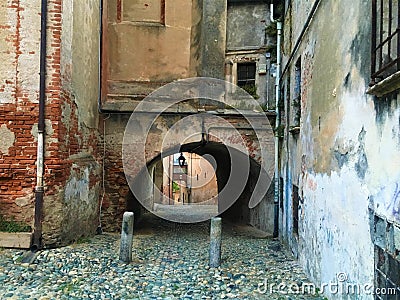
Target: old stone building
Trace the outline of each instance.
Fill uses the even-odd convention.
[[[42,238],[48,247],[73,240],[85,230],[89,234],[94,234],[98,224],[99,199],[101,184],[101,162],[99,158],[100,125],[97,105],[98,93],[98,50],[99,6],[96,1],[50,1],[41,8],[41,1],[3,1],[0,5],[0,55],[2,61],[0,75],[0,121],[1,125],[0,180],[0,211],[2,216],[26,223],[33,228],[35,213],[38,218],[35,244],[41,243]],[[42,114],[40,103],[45,104],[45,112]],[[37,158],[43,154],[44,163]],[[46,29],[41,31],[42,21]],[[35,211],[35,197],[37,206]]]
[[[209,77],[227,81],[245,88],[254,98],[233,88],[225,95],[225,82],[216,100],[200,97],[206,90],[201,90],[193,99],[171,107],[157,117],[147,137],[145,168],[153,180],[143,181],[143,165],[139,164],[142,151],[134,152],[128,174],[151,203],[149,210],[155,202],[155,194],[146,194],[152,187],[162,190],[162,157],[181,152],[213,156],[219,166],[212,178],[217,178],[219,192],[230,189],[230,162],[226,160],[230,152],[240,148],[245,152],[238,161],[250,161],[248,183],[245,176],[237,196],[224,202],[222,196],[217,212],[224,212],[236,198],[241,198],[227,214],[271,232],[273,225],[272,189],[250,208],[251,191],[261,179],[260,170],[268,170],[270,182],[274,150],[274,134],[269,122],[274,123],[273,71],[274,27],[269,18],[269,5],[263,1],[141,1],[110,0],[106,1],[8,1],[0,4],[1,14],[0,24],[2,65],[1,70],[1,98],[0,206],[2,218],[24,223],[32,228],[34,238],[23,243],[37,247],[51,247],[67,244],[83,235],[92,235],[98,230],[119,231],[123,211],[132,210],[139,212],[143,210],[128,185],[122,158],[124,135],[132,113],[144,98],[166,84],[193,77]],[[163,148],[164,139],[174,124],[198,114],[190,127],[199,129],[188,141],[186,130],[170,138],[168,148]],[[260,137],[252,126],[263,130]],[[246,114],[257,119],[251,124]],[[137,143],[144,138],[136,134]],[[238,113],[238,108],[249,113]],[[145,110],[142,115],[152,115]]]
[[[138,108],[138,103],[155,90],[179,79],[194,77],[210,77],[246,85],[263,108],[268,108],[273,112],[267,112],[269,120],[274,122],[273,103],[273,80],[271,72],[271,61],[267,61],[267,52],[274,48],[273,36],[269,37],[265,26],[270,25],[269,6],[263,1],[225,1],[135,1],[132,5],[123,5],[118,1],[108,1],[103,10],[102,84],[100,109],[104,116],[105,138],[106,193],[103,202],[103,212],[104,220],[114,220],[115,216],[121,217],[126,208],[137,210],[137,195],[133,195],[128,188],[123,170],[122,151],[125,129],[132,118],[130,112]],[[163,144],[169,131],[173,130],[173,126],[195,114],[208,112],[229,122],[235,128],[244,127],[241,131],[243,139],[247,140],[249,153],[256,159],[258,147],[254,147],[253,132],[244,118],[225,105],[199,97],[192,102],[182,102],[177,105],[166,105],[165,99],[161,99],[166,112],[154,117],[153,129],[146,133],[145,159],[150,177],[159,179],[153,180],[160,192],[167,181],[162,182],[160,174],[162,158],[160,152],[170,155],[183,151],[175,148],[183,144],[187,152],[193,152],[201,155],[208,154],[214,157],[219,165],[224,164],[226,149],[220,149],[221,143],[208,143],[207,148],[194,143],[203,142],[207,130],[207,136],[214,134],[228,137],[232,134],[223,128],[215,129],[215,121],[206,116],[201,120],[195,120],[190,126],[198,129],[191,141],[185,140],[192,134],[187,132],[178,133],[167,147]],[[265,230],[271,231],[273,225],[271,192],[259,207],[249,210],[248,205],[249,200],[248,193],[244,192],[241,197],[243,204],[237,203],[231,212],[235,215]],[[223,190],[229,174],[220,167],[216,174],[219,191]],[[271,127],[265,132],[265,150],[273,153],[273,133]],[[117,230],[120,225],[116,222],[105,221],[103,226],[107,230]],[[141,166],[135,160],[131,177],[140,177]],[[237,100],[234,105],[241,106],[248,111],[253,108],[247,101]],[[137,183],[145,191],[150,191],[152,183],[148,180]],[[154,198],[154,192],[140,196],[147,199]],[[140,133],[133,138],[138,144],[142,140]],[[133,157],[143,155],[141,151],[135,150]],[[150,200],[147,209],[152,209],[154,200]],[[257,30],[257,35],[253,35],[253,29]],[[247,191],[252,188],[248,182]],[[161,202],[170,203],[169,199]],[[137,189],[131,186],[131,191]],[[144,127],[143,123],[138,127]]]
[[[0,217],[30,226],[32,232],[20,246],[53,247],[68,244],[83,235],[91,235],[97,231],[119,231],[123,211],[152,209],[155,204],[166,204],[163,197],[174,193],[165,172],[167,161],[182,152],[188,158],[194,156],[213,157],[218,195],[218,212],[229,218],[250,224],[270,233],[277,233],[316,284],[322,286],[338,282],[357,289],[351,293],[322,290],[332,299],[373,299],[371,288],[393,288],[399,285],[400,220],[399,179],[400,175],[399,40],[400,7],[396,0],[332,1],[276,1],[274,8],[282,8],[271,17],[269,2],[261,0],[28,0],[7,0],[0,3],[0,205]],[[187,181],[176,200],[188,199]],[[235,171],[240,173],[239,180],[230,180]],[[277,180],[269,187],[274,172]],[[242,87],[248,94],[242,93],[235,85]]]
[[[283,196],[280,209],[280,232],[283,239],[316,283],[340,282],[360,287],[359,291],[339,293],[325,289],[326,294],[335,299],[372,299],[373,290],[364,286],[375,281],[375,288],[393,288],[399,285],[400,217],[399,186],[400,170],[398,73],[399,69],[399,9],[397,1],[285,1],[282,73],[281,84],[281,100],[285,110],[283,122],[284,132],[282,139],[281,181],[283,185]],[[396,299],[382,294],[375,299]]]

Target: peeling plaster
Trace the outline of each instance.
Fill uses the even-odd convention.
[[[340,173],[332,172],[330,176],[326,175],[314,175],[307,173],[307,181],[314,181],[319,183],[316,189],[307,185],[303,187],[305,211],[305,218],[300,235],[305,241],[311,237],[315,237],[312,253],[310,253],[309,243],[301,243],[300,258],[304,265],[308,265],[310,273],[314,279],[321,278],[321,282],[328,282],[333,279],[334,274],[344,272],[353,280],[364,283],[370,283],[373,279],[373,264],[370,258],[374,256],[370,245],[370,232],[368,218],[368,204],[366,200],[364,205],[352,199],[367,199],[368,190],[364,189],[357,190],[352,188],[358,185],[359,179],[349,166],[344,166]],[[358,269],[357,265],[363,265],[363,270]],[[337,186],[342,186],[341,190],[337,190]],[[357,257],[356,261],[351,257]]]
[[[50,137],[54,134],[54,130],[52,126],[52,121],[48,119],[46,119],[45,122],[46,141],[47,142],[57,142],[57,139],[52,138]],[[31,133],[34,138],[35,142],[37,141],[38,133],[38,124],[34,124],[32,128]]]
[[[18,205],[20,207],[24,207],[30,205],[33,201],[32,196],[29,195],[29,196],[18,198],[15,200],[16,205]]]
[[[365,42],[370,33],[366,13],[371,9],[363,3],[353,4],[322,0],[293,61],[302,58],[302,111],[300,132],[297,140],[289,134],[282,165],[285,182],[284,205],[282,210],[281,230],[283,237],[294,253],[298,253],[300,262],[315,282],[321,283],[335,281],[337,272],[347,273],[349,283],[373,284],[374,274],[374,247],[371,238],[371,212],[379,212],[396,220],[400,212],[400,178],[399,131],[399,109],[394,107],[394,101],[378,105],[380,116],[376,118],[375,100],[366,94],[369,80],[369,44]],[[294,43],[305,22],[304,15],[311,3],[300,2],[292,2],[292,28],[285,27],[285,31],[293,32],[293,39],[284,43]],[[292,185],[299,181],[299,193],[302,199],[299,222],[299,237],[293,238]],[[358,299],[371,299],[365,295],[357,295]],[[288,73],[293,78],[294,63]],[[332,295],[328,298],[341,299],[341,295]],[[343,23],[343,19],[348,20],[343,31]],[[297,167],[301,157],[301,168]]]
[[[0,152],[6,155],[8,155],[9,151],[9,148],[12,147],[15,141],[15,134],[10,130],[8,128],[6,124],[4,124],[0,126]]]
[[[87,168],[82,171],[82,173],[80,177],[72,177],[67,183],[65,189],[65,195],[64,200],[66,203],[70,203],[77,200],[88,203],[89,193],[89,171]]]
[[[355,169],[360,179],[364,179],[368,168],[368,160],[365,151],[365,137],[366,133],[363,126],[362,130],[359,135],[358,139],[359,143],[359,147],[357,152],[358,156],[358,160],[355,165]]]

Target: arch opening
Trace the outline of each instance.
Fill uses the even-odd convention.
[[[204,221],[213,216],[220,215],[235,223],[249,224],[269,233],[273,228],[273,185],[269,185],[270,181],[265,182],[266,188],[261,201],[254,207],[250,207],[251,196],[256,192],[255,187],[262,173],[261,165],[248,155],[221,143],[215,142],[197,143],[184,144],[178,149],[168,150],[153,158],[135,179],[132,188],[140,189],[141,199],[146,199],[144,206],[157,216],[174,221],[178,214],[178,219],[183,223],[190,223]],[[232,178],[233,168],[245,170],[240,177]],[[178,159],[182,153],[185,158],[185,165],[181,168]],[[246,175],[246,164],[250,164]],[[148,172],[148,176],[143,176],[142,172]],[[233,165],[231,156],[235,156]],[[200,218],[197,214],[203,214]],[[170,218],[171,213],[174,217]]]

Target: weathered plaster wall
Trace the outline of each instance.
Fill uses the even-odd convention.
[[[129,0],[119,5],[117,0],[105,2],[104,12],[105,16],[104,26],[103,61],[103,102],[105,109],[126,110],[120,106],[126,104],[131,110],[136,100],[140,100],[160,86],[178,79],[199,76],[202,57],[201,44],[201,31],[203,15],[203,5],[201,0],[189,1],[184,0],[172,1],[136,1],[134,5],[128,5]],[[136,13],[131,12],[136,9]]]
[[[272,65],[276,60],[276,26],[270,22],[270,9],[268,3],[260,1],[242,2],[228,2],[227,12],[226,37],[226,61],[232,64],[231,71],[225,80],[237,84],[237,74],[238,64],[252,62],[256,63],[255,81],[256,89],[256,99],[265,109],[272,110],[275,106],[275,97],[274,88],[275,80],[272,75]],[[268,53],[272,56],[267,59],[266,54]]]
[[[94,234],[99,222],[98,218],[101,170],[98,151],[99,143],[97,103],[99,92],[99,75],[98,71],[99,55],[99,2],[93,1],[64,0],[60,9],[63,13],[59,24],[60,36],[59,56],[60,62],[59,77],[60,90],[59,115],[56,123],[60,125],[56,130],[58,151],[49,154],[61,167],[62,176],[55,178],[55,184],[51,180],[47,184],[51,187],[45,197],[44,216],[44,241],[47,246],[66,244],[84,235]]]
[[[10,1],[0,2],[0,58],[1,62],[0,69],[0,181],[0,214],[8,218],[12,217],[16,220],[32,226],[33,214],[33,188],[35,181],[35,164],[36,150],[34,138],[31,132],[32,128],[37,121],[37,105],[38,89],[40,24],[39,9],[40,1]]]
[[[133,200],[123,171],[122,156],[122,144],[124,132],[129,119],[130,115],[113,115],[104,120],[105,132],[104,138],[105,148],[105,160],[104,164],[106,172],[105,173],[105,183],[106,193],[103,201],[101,218],[102,218],[103,229],[107,231],[119,231],[123,213],[126,211],[128,204],[128,200]]]
[[[192,158],[188,160],[189,179],[188,180],[189,185],[191,185],[191,203],[200,203],[213,198],[217,196],[218,192],[217,183],[215,172],[213,165],[206,160],[197,155],[192,155]],[[217,204],[216,198],[214,202],[209,201],[207,204]],[[215,159],[211,158],[213,163],[215,164]],[[192,176],[190,179],[190,175]]]
[[[201,38],[202,60],[200,76],[209,77],[221,79],[225,78],[224,69],[226,42],[226,28],[227,0],[203,0],[203,10]]]
[[[269,8],[267,4],[263,3],[229,3],[227,10],[227,36],[226,47],[227,51],[251,49],[259,49],[267,44],[267,38],[265,30],[265,27],[270,24]]]
[[[43,240],[45,247],[69,243],[81,235],[93,233],[97,226],[98,203],[100,166],[97,161],[98,126],[97,113],[98,77],[98,41],[99,13],[97,1],[72,1],[49,0],[48,4],[47,37],[46,95],[45,122],[46,127],[45,148],[45,169],[44,180],[45,184],[44,207]],[[0,207],[1,213],[32,226],[34,211],[34,189],[36,181],[36,159],[39,83],[40,11],[41,5],[40,1],[19,1],[2,1],[0,5],[0,55],[3,63],[0,67],[0,128],[2,135],[0,150]]]
[[[190,58],[191,4],[187,1],[175,1],[173,2],[166,2],[174,6],[170,9],[166,9],[166,25],[137,24],[128,22],[116,23],[111,23],[109,27],[110,75],[109,79],[121,81],[145,81],[168,82],[178,78],[183,78],[188,77],[189,64]],[[179,16],[171,16],[171,12],[175,13],[179,12]],[[179,52],[181,55],[174,55]]]
[[[366,1],[356,3],[349,1],[322,1],[287,74],[291,76],[290,93],[294,95],[294,63],[301,57],[302,65],[300,134],[293,134],[286,131],[282,167],[285,182],[284,203],[282,218],[282,235],[311,277],[318,283],[328,283],[336,280],[336,274],[342,272],[347,274],[349,283],[372,284],[374,275],[373,224],[371,229],[369,208],[393,222],[399,222],[398,184],[400,176],[399,111],[397,99],[389,101],[382,99],[378,100],[366,94],[369,82],[370,38],[370,7]],[[311,3],[292,0],[292,22],[286,18],[285,25],[292,23],[292,28],[285,27],[285,32],[292,31],[294,44],[302,27]],[[299,211],[299,232],[298,237],[293,231],[292,206],[292,184],[299,187],[300,204]],[[292,119],[294,111],[291,96],[285,102],[287,119]],[[373,299],[362,293],[357,299]],[[333,299],[343,299],[341,295],[329,295]]]
[[[44,209],[45,215],[43,226],[43,238],[46,247],[53,247],[67,244],[83,236],[89,236],[94,234],[99,223],[99,192],[101,184],[100,177],[99,164],[89,154],[87,157],[81,156],[71,157],[72,164],[67,166],[65,172],[68,176],[62,186],[52,187],[51,194],[45,197],[45,205]]]

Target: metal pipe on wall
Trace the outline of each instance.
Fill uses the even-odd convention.
[[[275,89],[276,105],[275,109],[276,113],[275,134],[275,151],[274,155],[275,159],[275,163],[274,194],[274,224],[273,237],[279,237],[279,194],[280,186],[279,153],[279,136],[278,132],[280,127],[280,112],[279,108],[280,90],[280,83],[281,61],[281,54],[280,50],[281,46],[282,28],[282,22],[274,19],[273,14],[274,10],[274,6],[272,3],[270,6],[270,18],[272,22],[277,24],[277,55],[276,78]]]
[[[306,21],[299,36],[287,61],[282,73],[282,76],[286,75],[285,74],[288,70],[296,53],[300,46],[300,44],[305,34],[308,29],[315,14],[320,3],[320,0],[315,0],[315,1],[308,16]]]
[[[41,0],[41,30],[40,53],[40,75],[39,98],[38,132],[37,143],[37,176],[35,192],[35,202],[34,225],[34,231],[30,250],[35,251],[42,248],[42,231],[43,209],[44,187],[44,158],[45,148],[44,142],[45,134],[45,107],[46,85],[46,57],[47,33],[46,29],[47,25],[47,0]]]

